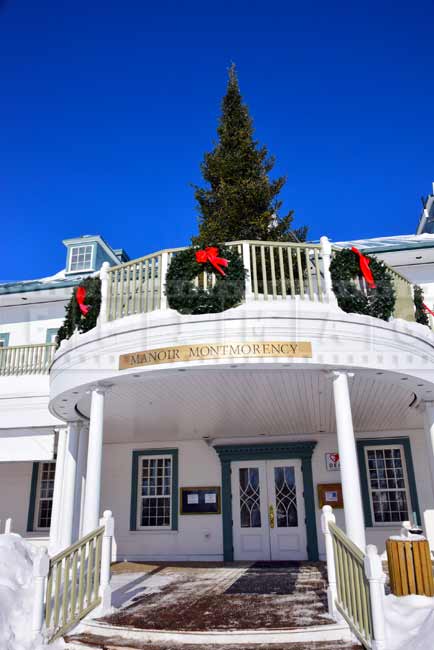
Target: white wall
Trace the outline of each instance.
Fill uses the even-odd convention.
[[[27,536],[27,521],[30,496],[32,469],[32,463],[28,462],[23,462],[19,463],[0,463],[0,511],[1,529],[3,533],[5,518],[12,517],[13,522],[12,531]]]
[[[132,456],[133,450],[149,449],[177,448],[179,456],[179,487],[208,486],[221,485],[221,475],[220,462],[215,451],[207,446],[202,440],[181,442],[130,444],[104,444],[103,461],[102,510],[111,509],[115,518],[115,538],[117,547],[118,559],[159,559],[186,560],[190,559],[203,560],[221,560],[223,551],[221,515],[178,515],[179,530],[163,532],[129,531],[130,514]],[[208,532],[210,537],[204,537]]]
[[[216,452],[201,440],[179,442],[131,444],[104,444],[103,464],[102,509],[112,509],[116,522],[116,539],[118,559],[128,558],[133,559],[222,560],[222,518],[217,515],[201,516],[179,515],[179,532],[129,532],[132,450],[170,447],[179,449],[179,487],[221,485],[221,465]],[[396,431],[384,433],[370,433],[358,434],[358,438],[374,438],[409,437],[411,445],[421,516],[425,509],[433,507],[434,499],[423,431]],[[337,451],[336,437],[332,434],[320,434],[313,436],[287,437],[287,441],[304,440],[316,440],[317,444],[312,460],[319,553],[324,558],[324,546],[320,523],[321,513],[318,502],[317,487],[319,483],[340,483],[340,473],[326,470],[325,453]],[[399,526],[386,526],[367,529],[367,542],[378,546],[380,552],[384,551],[386,538],[399,532]],[[344,529],[344,511],[337,509],[335,513],[338,525]],[[238,439],[230,441],[225,439],[224,444],[254,442],[263,444],[265,438],[247,441]]]

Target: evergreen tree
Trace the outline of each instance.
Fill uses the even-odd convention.
[[[222,111],[217,131],[218,141],[213,151],[205,154],[201,169],[203,177],[207,184],[206,188],[195,186],[195,196],[199,210],[199,235],[193,238],[193,243],[203,245],[241,239],[261,240],[304,241],[306,237],[306,227],[291,232],[292,210],[282,217],[277,215],[282,203],[277,197],[286,181],[285,176],[271,181],[268,175],[274,166],[274,158],[268,155],[267,147],[259,145],[253,138],[253,124],[247,106],[243,103],[234,64],[230,67],[227,91],[222,102]]]

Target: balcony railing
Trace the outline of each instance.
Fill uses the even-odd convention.
[[[40,344],[0,347],[0,376],[24,375],[35,374],[48,374],[49,369],[53,359],[56,346],[53,342],[52,344]]]
[[[328,302],[334,298],[329,268],[331,259],[335,251],[326,237],[322,237],[320,244],[252,241],[241,241],[231,242],[225,245],[236,248],[242,257],[248,273],[246,283],[246,301],[286,301],[297,300],[316,302]],[[181,248],[160,251],[115,267],[108,268],[102,276],[103,284],[102,307],[102,321],[110,321],[134,314],[145,313],[168,308],[164,289],[166,272],[172,258]],[[394,317],[414,321],[413,287],[407,279],[392,268],[388,267],[396,293],[396,301]],[[196,279],[197,286],[212,286],[215,281],[215,275],[204,273]],[[360,289],[366,292],[366,286],[362,278],[356,280]]]

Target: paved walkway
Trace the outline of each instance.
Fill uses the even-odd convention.
[[[121,608],[116,612],[102,620],[110,624],[145,629],[183,631],[214,630],[283,629],[314,626],[332,623],[327,611],[325,564],[319,562],[289,562],[285,563],[261,563],[236,565],[188,564],[179,565],[167,564],[138,564],[122,563],[115,566],[112,582],[114,607]]]

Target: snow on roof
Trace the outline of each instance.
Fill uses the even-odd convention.
[[[425,233],[418,235],[403,235],[365,239],[337,242],[333,242],[335,246],[343,248],[355,246],[361,249],[373,251],[384,252],[399,250],[413,249],[430,247],[434,247],[434,234]]]

